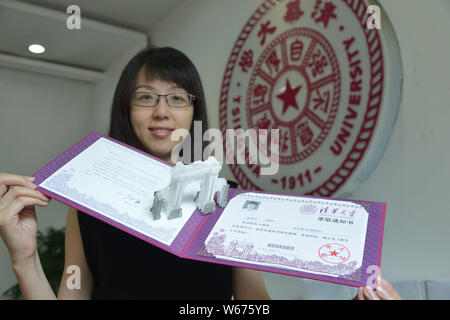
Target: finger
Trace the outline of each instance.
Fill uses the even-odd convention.
[[[49,201],[50,199],[40,192],[36,190],[26,187],[14,186],[16,187],[13,187],[4,195],[0,201],[4,201],[6,202],[11,201],[19,196],[25,196],[38,198],[45,201]]]
[[[393,298],[380,286],[378,286],[375,292],[381,301],[382,300],[393,300]]]
[[[392,300],[392,299],[389,294],[386,287],[384,288],[383,289],[383,285],[381,282],[381,276],[378,276],[376,280],[377,285],[376,292],[377,296],[382,300]]]
[[[378,277],[377,278],[377,282],[378,286],[377,291],[378,296],[379,296],[384,299],[391,299],[389,300],[397,299],[401,299],[400,295],[398,293],[395,289],[390,283],[380,276]]]
[[[367,286],[364,289],[364,295],[366,299],[371,300],[380,300],[376,293],[371,287]]]
[[[24,187],[36,188],[36,186],[33,182],[35,178],[34,177],[30,177],[5,173],[0,173],[0,196],[3,196],[8,190],[8,186],[13,185],[26,186]]]
[[[10,210],[8,209],[15,209],[11,211],[18,212],[22,211],[25,207],[30,206],[42,206],[40,207],[48,206],[49,203],[40,199],[29,197],[23,196],[21,196],[16,199],[7,207],[8,211]]]
[[[39,191],[28,188],[22,187],[13,187],[1,198],[0,199],[0,209],[2,209],[6,207],[13,201],[19,197],[25,196],[26,197],[34,198],[39,199],[43,201],[48,202],[51,200]]]
[[[48,206],[49,202],[45,201],[35,198],[23,196],[20,196],[12,202],[3,210],[2,210],[4,214],[0,215],[0,225],[5,225],[5,222],[10,220],[12,216],[13,216],[21,212],[25,207],[30,206],[37,206],[44,207]]]
[[[359,287],[357,290],[357,294],[358,300],[366,300],[364,296],[364,287]]]

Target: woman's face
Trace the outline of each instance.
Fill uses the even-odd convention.
[[[176,129],[183,129],[190,130],[193,119],[193,107],[192,105],[185,108],[175,109],[168,106],[164,97],[161,97],[158,104],[153,107],[143,107],[137,106],[131,103],[130,118],[134,132],[149,153],[168,162],[172,162],[171,157],[171,151],[180,141],[171,141],[171,133]],[[147,79],[145,69],[141,68],[137,79],[135,91],[144,91],[158,94],[179,93],[189,93],[172,82],[167,82],[157,79]]]

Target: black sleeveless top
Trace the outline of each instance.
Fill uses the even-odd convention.
[[[176,256],[82,212],[78,210],[78,220],[86,259],[94,280],[92,299],[181,299],[185,300],[194,299],[217,299],[222,300],[231,299],[232,293],[232,268],[228,266],[185,259]],[[230,186],[236,187],[235,183],[229,182]]]

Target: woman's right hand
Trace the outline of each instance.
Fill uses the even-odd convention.
[[[0,234],[8,249],[13,263],[19,263],[24,262],[34,257],[37,247],[37,241],[36,237],[38,228],[35,210],[35,205],[43,207],[48,206],[50,199],[40,192],[34,189],[38,186],[32,183],[35,178],[5,173],[0,173]]]

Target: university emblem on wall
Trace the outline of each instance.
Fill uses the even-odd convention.
[[[394,31],[383,12],[381,29],[369,29],[366,22],[370,15],[366,9],[375,1],[357,0],[266,0],[256,10],[244,26],[235,43],[226,66],[221,91],[219,115],[220,126],[224,136],[227,129],[279,129],[278,173],[271,175],[261,175],[259,164],[227,162],[241,188],[324,196],[347,195],[373,171],[387,144],[394,124],[400,99],[401,81],[401,63]]]

